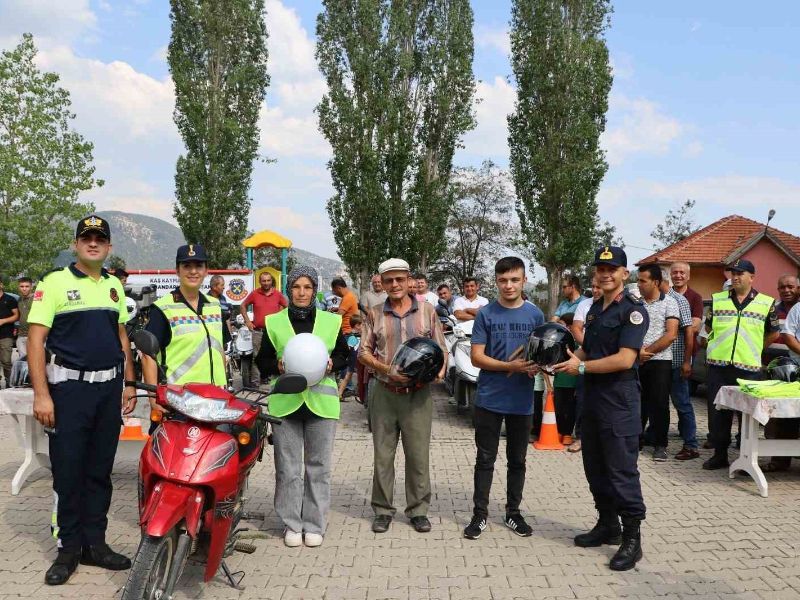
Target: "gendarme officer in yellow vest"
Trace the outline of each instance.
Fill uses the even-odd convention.
[[[325,534],[330,503],[330,482],[332,450],[340,409],[337,385],[332,375],[346,366],[349,353],[348,345],[340,332],[341,316],[314,308],[319,276],[312,267],[298,266],[287,275],[288,308],[267,317],[264,337],[255,363],[263,375],[276,375],[283,370],[284,351],[289,341],[297,334],[311,333],[323,341],[330,357],[326,374],[321,381],[300,394],[275,394],[270,396],[270,414],[283,420],[273,431],[275,464],[276,470],[275,509],[284,526],[284,543],[291,548],[304,544],[311,547],[321,546]]]
[[[158,340],[161,350],[159,361],[166,375],[167,381],[174,384],[199,383],[209,383],[224,387],[226,383],[223,341],[221,304],[212,296],[203,294],[201,290],[208,271],[208,258],[204,247],[198,244],[188,244],[178,248],[176,255],[176,270],[179,280],[179,286],[159,299],[153,306],[156,310],[151,309],[149,322],[146,327]],[[156,384],[158,377],[156,362],[144,355],[141,360],[145,383]],[[164,410],[152,400],[150,405],[157,410]]]
[[[123,388],[123,378],[133,380],[134,374],[129,342],[124,325],[127,319],[124,291],[118,279],[109,275],[102,265],[111,251],[111,232],[107,221],[94,214],[78,222],[74,245],[77,261],[66,268],[57,269],[45,275],[37,287],[29,315],[28,357],[30,377],[34,393],[33,415],[48,431],[54,490],[57,495],[58,557],[46,573],[45,583],[59,586],[67,581],[79,563],[118,571],[130,568],[130,560],[110,549],[105,540],[112,489],[111,474],[122,422],[120,414],[132,412],[136,402],[134,388]]]
[[[773,298],[756,290],[752,286],[755,273],[755,266],[749,260],[739,259],[727,268],[731,273],[731,289],[713,294],[710,331],[707,346],[707,393],[711,439],[715,450],[714,455],[703,464],[703,469],[712,470],[729,466],[728,455],[734,411],[726,410],[715,410],[713,402],[720,388],[725,385],[737,385],[737,378],[750,379],[761,379],[761,356],[763,348],[771,344],[779,334],[779,323]]]

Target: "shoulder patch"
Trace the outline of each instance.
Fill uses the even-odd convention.
[[[45,278],[51,274],[56,272],[63,271],[65,267],[58,267],[50,270],[41,275],[40,280],[44,280]]]
[[[643,323],[644,319],[643,314],[638,310],[634,310],[630,313],[629,318],[630,322],[635,325],[639,325]]]

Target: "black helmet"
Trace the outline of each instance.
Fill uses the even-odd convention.
[[[569,359],[567,349],[574,352],[576,348],[575,340],[568,328],[559,323],[549,322],[534,329],[528,340],[526,354],[527,360],[532,361],[546,372],[551,373],[549,367]]]
[[[442,350],[436,342],[429,338],[421,337],[414,337],[400,345],[392,361],[391,365],[397,368],[398,372],[411,379],[413,383],[422,384],[432,382],[441,370],[444,364],[444,355]]]
[[[793,358],[786,356],[780,356],[771,361],[766,368],[769,378],[775,380],[779,380],[789,382],[794,382],[800,380],[800,364]]]

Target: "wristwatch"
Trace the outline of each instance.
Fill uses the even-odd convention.
[[[585,363],[584,361],[580,361],[578,367],[578,371],[579,375],[584,375],[585,371]]]

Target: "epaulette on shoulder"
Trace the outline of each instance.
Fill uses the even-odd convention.
[[[634,304],[639,305],[644,305],[644,304],[643,300],[639,297],[635,296],[633,293],[628,290],[627,289],[625,293],[627,298],[631,300]]]
[[[39,280],[41,281],[43,280],[48,276],[53,273],[63,271],[65,267],[56,267],[46,272],[40,276]]]

